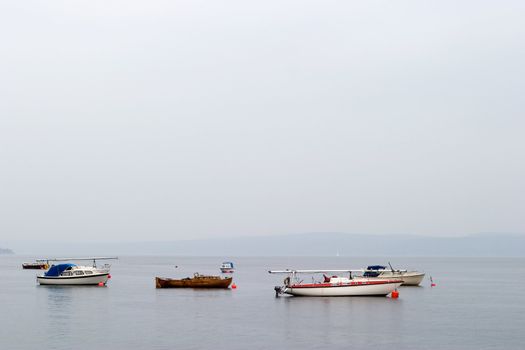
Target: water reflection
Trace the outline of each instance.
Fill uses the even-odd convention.
[[[46,295],[47,299],[47,306],[50,317],[68,317],[68,311],[71,307],[73,298],[73,292],[72,288],[68,287],[48,286],[38,286],[39,289],[43,290]]]
[[[39,298],[39,303],[46,307],[42,309],[46,322],[41,327],[45,330],[44,334],[47,344],[52,344],[51,348],[59,348],[65,344],[71,344],[82,330],[81,324],[86,321],[94,317],[95,311],[100,299],[105,293],[106,288],[85,286],[37,286]]]
[[[402,328],[404,301],[400,299],[392,299],[388,297],[282,297],[276,298],[276,302],[284,311],[280,313],[284,320],[284,334],[288,340],[295,342],[307,342],[303,345],[315,341],[315,338],[324,338],[326,345],[343,346],[348,339],[347,337],[357,336],[361,339],[369,339],[373,344],[387,338],[391,341],[398,341],[399,335]],[[352,343],[355,345],[355,338]]]
[[[48,344],[53,344],[57,342],[57,339],[61,339],[61,341],[68,341],[71,328],[71,316],[70,311],[72,307],[74,297],[73,295],[74,291],[70,288],[51,286],[38,286],[37,288],[40,295],[44,296],[40,302],[46,305],[45,312],[45,319],[48,321],[43,325],[46,330],[45,334]]]

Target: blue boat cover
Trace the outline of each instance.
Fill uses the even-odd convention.
[[[57,264],[59,265],[54,265],[49,268],[49,269],[45,274],[45,276],[54,277],[55,277],[59,276],[62,272],[71,267],[77,266],[74,264]]]
[[[387,268],[385,266],[377,265],[372,265],[367,267],[367,270],[374,270],[374,271],[366,271],[363,275],[363,277],[377,277],[379,276],[379,272],[373,272],[375,271],[384,270]]]

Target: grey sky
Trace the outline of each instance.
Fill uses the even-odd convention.
[[[477,232],[524,232],[525,126],[524,114],[525,68],[525,1],[111,1],[1,1],[0,8],[0,241],[21,238],[145,240],[276,234],[303,232],[408,233],[431,235],[459,235]]]

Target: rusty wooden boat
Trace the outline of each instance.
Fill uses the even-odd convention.
[[[231,277],[226,278],[218,276],[208,276],[195,273],[192,278],[175,279],[156,277],[155,280],[156,284],[156,288],[221,288],[225,289],[229,287],[232,281]]]

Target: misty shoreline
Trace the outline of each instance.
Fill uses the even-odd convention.
[[[55,241],[39,242],[9,242],[9,246],[16,250],[17,255],[86,255],[194,256],[268,257],[303,256],[331,257],[335,256],[348,257],[515,257],[525,257],[525,235],[507,234],[478,234],[460,237],[432,237],[409,235],[386,235],[378,236],[337,233],[307,233],[275,236],[266,236],[169,241],[115,242],[59,242]]]

